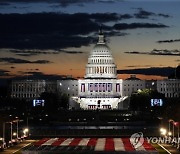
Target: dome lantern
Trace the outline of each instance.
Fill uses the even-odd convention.
[[[105,44],[105,40],[104,35],[101,29],[99,31],[99,37],[97,45],[98,44]]]

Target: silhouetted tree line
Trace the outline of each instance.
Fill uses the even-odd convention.
[[[68,108],[68,104],[69,98],[66,94],[62,94],[45,92],[43,93],[42,93],[39,99],[44,99],[45,101],[44,106],[39,106],[33,107],[33,100],[22,99],[16,98],[7,97],[7,95],[4,97],[0,97],[0,108],[1,112],[5,112],[8,114],[13,114],[17,116],[21,116],[22,114],[33,113],[40,114],[38,113],[44,112],[49,113],[53,113],[60,110],[66,109]]]
[[[175,68],[174,73],[173,73],[167,78],[172,79],[180,79],[180,65],[179,65]]]
[[[61,109],[68,109],[68,106],[69,98],[67,94],[62,94],[47,92],[43,92],[45,93],[42,93],[40,98],[44,100],[45,100],[44,106],[44,110],[48,112],[52,112],[57,111]]]
[[[131,96],[130,103],[130,108],[133,110],[144,111],[148,111],[152,108],[151,105],[151,99],[161,99],[165,100],[164,94],[159,93],[157,90],[145,89],[139,91],[135,93],[134,92]]]

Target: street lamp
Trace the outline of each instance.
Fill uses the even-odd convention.
[[[19,122],[20,122],[24,121],[22,120],[17,119],[18,117],[17,118],[16,116],[16,120],[11,121],[16,123],[16,136],[18,140],[19,137]]]
[[[178,143],[177,147],[179,150],[179,145],[180,147],[179,142],[179,136],[180,138],[179,129],[179,122],[175,122],[172,124],[176,126],[178,130],[177,135],[178,140],[177,145]]]
[[[28,134],[29,130],[30,129],[26,128],[23,130],[24,136],[26,136],[27,138]]]
[[[5,141],[5,122],[3,122],[3,144]]]
[[[161,135],[165,135],[164,136],[167,134],[167,130],[164,128],[160,128]]]
[[[17,120],[19,119],[15,120],[12,122],[16,122],[16,133],[13,133],[17,135],[13,135],[17,137],[18,140],[19,127],[18,124],[19,120]]]
[[[168,136],[171,136],[172,134],[172,132],[168,132]]]
[[[11,141],[10,141],[12,144],[12,135],[13,137],[12,130],[12,124],[14,123],[10,122],[4,122],[3,125],[3,143],[5,143],[5,133],[6,127],[6,123],[9,124],[11,124],[10,129],[10,137]]]
[[[170,119],[169,122],[169,133],[170,131],[170,125],[172,121],[173,127],[172,135],[174,139],[174,120]]]
[[[13,136],[17,136],[17,133],[15,132],[14,131]]]

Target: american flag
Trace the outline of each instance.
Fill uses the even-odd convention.
[[[106,84],[104,83],[101,85],[103,86],[102,90],[105,91],[106,91]]]
[[[97,91],[98,91],[98,83],[95,83],[94,90]]]
[[[34,143],[33,146],[38,149],[39,148],[49,146],[53,148],[51,149],[58,147],[58,148],[63,147],[79,147],[77,146],[86,147],[91,147],[94,152],[106,152],[104,151],[109,152],[128,152],[153,153],[157,153],[156,149],[145,139],[141,146],[135,148],[131,142],[130,138],[44,138]],[[26,150],[28,150],[27,147]]]
[[[99,83],[99,91],[101,92],[103,90],[102,83]]]
[[[94,86],[93,83],[90,83],[89,86],[89,90],[92,92],[94,90]]]
[[[108,83],[108,91],[111,91],[112,89],[112,84],[110,83]]]

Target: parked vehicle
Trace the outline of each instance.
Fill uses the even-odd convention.
[[[0,151],[2,151],[6,148],[6,144],[1,137],[0,142]]]

